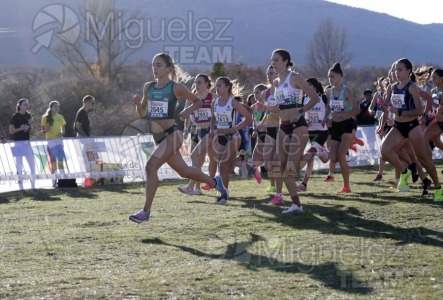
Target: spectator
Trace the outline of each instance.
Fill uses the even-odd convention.
[[[63,144],[62,140],[64,135],[66,122],[63,115],[59,114],[60,105],[58,101],[51,101],[48,108],[46,112],[43,116],[41,122],[41,131],[48,140],[48,158],[50,166],[50,170],[53,175],[58,171],[59,174],[64,174],[64,162],[66,159],[63,148]],[[53,186],[55,187],[57,183],[56,175],[53,178]]]
[[[30,133],[32,130],[33,119],[32,115],[28,112],[29,104],[29,100],[23,98],[18,101],[16,108],[16,113],[12,117],[10,121],[9,127],[9,131],[11,138],[15,141],[21,141],[21,144],[16,144],[13,151],[13,155],[15,160],[17,171],[17,175],[25,174],[23,164],[23,160],[26,159],[28,163],[31,174],[34,175],[35,173],[35,165],[34,156],[32,152],[31,147],[29,143],[30,137]],[[20,178],[18,182],[20,189],[23,189],[23,182]],[[31,188],[35,188],[35,180],[31,180]]]
[[[74,125],[74,129],[77,133],[77,137],[86,137],[90,136],[90,123],[89,119],[88,112],[93,110],[95,105],[95,101],[94,97],[90,95],[86,95],[83,99],[83,105],[78,111],[76,115]]]
[[[375,124],[375,120],[374,115],[370,113],[369,108],[370,105],[372,100],[373,94],[372,90],[368,89],[366,89],[363,94],[364,95],[364,99],[363,100],[360,104],[360,111],[358,115],[357,113],[356,119],[357,125],[373,125]]]

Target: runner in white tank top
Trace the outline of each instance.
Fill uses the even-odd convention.
[[[301,75],[290,70],[293,65],[289,52],[282,49],[278,49],[273,52],[271,57],[272,65],[279,76],[275,81],[276,88],[274,94],[278,105],[272,106],[263,105],[264,109],[270,112],[279,113],[280,125],[277,137],[277,154],[280,160],[280,174],[287,188],[292,200],[292,205],[281,213],[287,214],[304,211],[297,193],[297,187],[294,178],[294,174],[299,171],[301,159],[308,140],[308,132],[306,120],[304,118],[304,113],[313,107],[319,100],[315,90],[310,87]],[[303,105],[302,100],[303,92],[305,92],[313,101]],[[274,204],[282,204],[280,203],[271,203]]]
[[[210,138],[216,137],[215,150],[217,157],[219,173],[227,190],[229,183],[229,178],[231,171],[234,167],[235,159],[241,140],[238,130],[246,127],[252,120],[251,115],[242,104],[233,98],[232,91],[232,83],[228,77],[219,77],[216,82],[216,90],[218,98],[213,101],[211,111],[211,129]],[[244,117],[243,121],[236,125],[235,124],[236,119],[234,115],[234,111],[238,111]],[[215,204],[226,205],[227,197],[219,197]]]
[[[307,183],[312,173],[314,164],[313,161],[315,154],[319,157],[322,163],[327,163],[329,160],[329,153],[324,147],[329,135],[327,126],[324,119],[328,102],[321,83],[315,78],[311,77],[306,80],[316,91],[320,100],[313,108],[306,113],[306,117],[308,122],[309,139],[311,143],[311,148],[303,155],[302,164],[306,164],[306,168],[303,181],[297,187],[299,191],[307,191]],[[308,103],[312,100],[308,97],[306,97],[303,103]],[[300,167],[303,168],[303,165]]]

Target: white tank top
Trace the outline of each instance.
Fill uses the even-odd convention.
[[[216,124],[217,128],[222,129],[227,129],[232,127],[234,118],[234,109],[232,104],[233,100],[232,96],[228,100],[227,104],[223,106],[219,106],[219,101],[220,97],[219,97],[214,100],[214,115],[216,120]]]
[[[278,105],[280,106],[280,109],[285,109],[285,106],[297,107],[301,107],[303,105],[302,100],[303,102],[303,90],[292,87],[290,80],[291,76],[293,72],[291,70],[283,83],[276,87],[274,95]]]
[[[323,131],[327,130],[327,126],[323,127],[321,123],[324,118],[326,110],[326,106],[324,102],[323,101],[321,96],[319,96],[320,100],[318,103],[309,110],[305,112],[305,116],[306,120],[311,124],[308,128],[309,131]],[[304,101],[304,105],[305,104],[309,103],[310,99],[310,98],[306,96]]]

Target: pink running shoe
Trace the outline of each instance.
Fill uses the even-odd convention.
[[[204,184],[201,188],[208,191],[212,189],[212,187],[208,184]]]
[[[258,169],[259,168],[254,168],[255,172],[252,175],[258,184],[261,184],[262,180],[262,178]]]
[[[341,190],[337,191],[337,193],[351,193],[351,191],[350,187],[343,186]]]
[[[274,198],[267,204],[278,205],[283,204],[283,198],[279,196],[276,196],[275,194]]]

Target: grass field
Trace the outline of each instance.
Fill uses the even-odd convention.
[[[229,298],[274,299],[443,299],[443,239],[442,204],[435,204],[430,196],[421,198],[419,183],[412,185],[410,192],[399,194],[389,188],[393,172],[388,168],[382,182],[372,182],[376,168],[352,168],[351,187],[354,193],[343,195],[335,193],[341,186],[341,176],[337,173],[335,182],[326,183],[322,181],[326,173],[315,173],[308,185],[308,192],[301,195],[305,213],[287,216],[280,212],[290,204],[286,193],[284,207],[266,205],[270,196],[264,192],[268,181],[259,186],[252,180],[232,179],[230,192],[231,198],[226,206],[214,206],[216,191],[210,191],[204,196],[188,196],[180,193],[176,187],[184,184],[185,180],[162,182],[158,191],[149,223],[139,225],[128,220],[128,216],[141,208],[144,201],[144,184],[112,185],[90,188],[43,190],[0,194],[0,299],[225,299]]]

